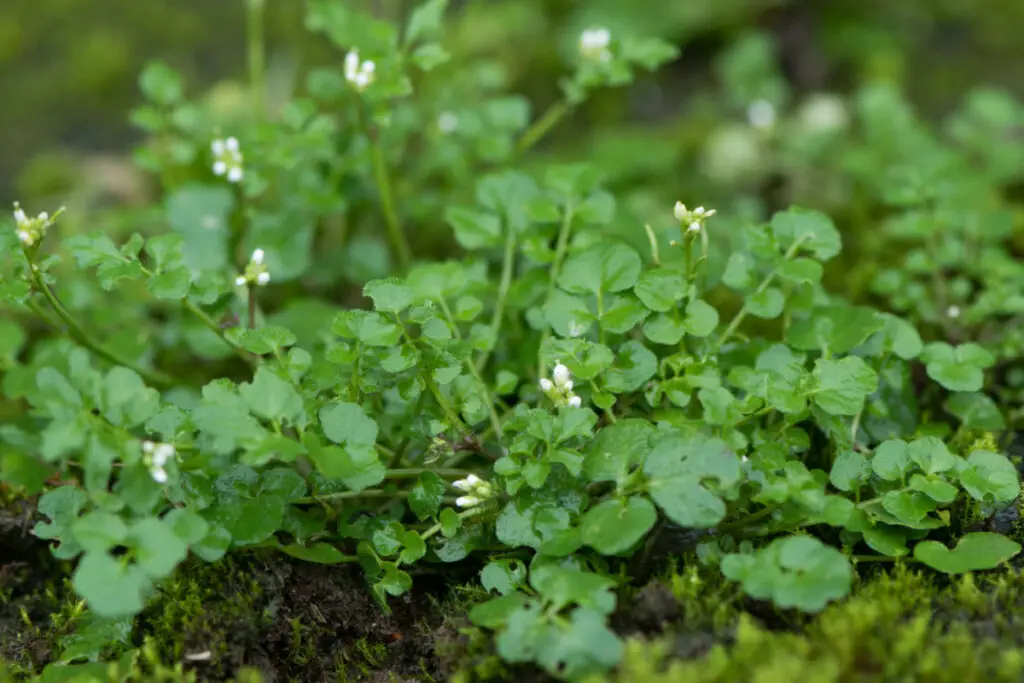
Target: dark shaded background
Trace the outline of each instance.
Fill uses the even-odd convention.
[[[493,55],[508,63],[517,88],[541,107],[557,95],[556,80],[565,71],[564,48],[582,26],[596,23],[667,38],[682,46],[682,58],[657,76],[657,86],[601,94],[582,115],[584,125],[606,125],[624,121],[679,122],[676,134],[685,135],[686,102],[715,87],[714,62],[738,37],[759,29],[771,36],[786,79],[795,92],[814,90],[847,91],[868,78],[899,83],[924,112],[937,115],[954,105],[971,86],[990,83],[1024,94],[1024,1],[1010,0],[481,0],[454,3],[451,43],[457,56]],[[193,93],[221,82],[224,96],[230,96],[230,81],[245,75],[245,0],[4,0],[0,5],[0,88],[4,94],[0,117],[0,195],[29,199],[59,193],[102,170],[111,173],[105,181],[129,191],[134,181],[111,162],[127,153],[137,136],[127,120],[130,109],[139,102],[136,76],[145,61],[159,57],[183,73]],[[341,58],[302,29],[302,0],[266,0],[271,82],[283,92],[302,66]],[[382,0],[365,4],[384,16],[400,16],[416,3]],[[580,127],[562,127],[557,141],[570,146]]]

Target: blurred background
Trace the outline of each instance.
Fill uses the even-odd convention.
[[[615,31],[658,36],[680,45],[683,54],[676,63],[630,88],[601,92],[570,126],[561,126],[545,145],[574,155],[580,146],[608,148],[627,144],[634,154],[623,174],[638,166],[670,171],[683,149],[700,144],[725,124],[759,114],[749,104],[762,100],[781,112],[812,92],[847,94],[866,81],[898,84],[926,118],[942,116],[979,85],[998,86],[1017,94],[1024,92],[1024,3],[1019,0],[654,0],[473,0],[454,3],[450,42],[456,57],[485,56],[503,62],[513,91],[527,95],[537,112],[558,96],[557,83],[581,27],[606,24]],[[130,125],[129,113],[141,100],[136,76],[147,61],[160,58],[184,75],[190,95],[212,88],[211,97],[227,102],[243,97],[233,80],[245,78],[245,3],[241,0],[4,0],[0,5],[0,81],[4,94],[0,117],[0,196],[40,202],[85,187],[117,200],[141,201],[148,189],[144,178],[124,162],[141,134]],[[341,55],[303,29],[304,1],[266,0],[270,88],[287,97],[305,66],[340,61]],[[367,4],[380,16],[401,17],[414,2],[379,0]],[[762,106],[762,118],[774,112]]]

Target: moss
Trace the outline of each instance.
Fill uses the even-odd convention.
[[[601,680],[618,682],[673,683],[749,680],[759,683],[785,683],[792,680],[831,682],[928,680],[934,683],[958,683],[965,680],[1018,681],[1024,672],[1024,637],[1014,623],[1024,604],[1024,581],[1015,571],[978,578],[967,577],[949,584],[933,583],[920,574],[899,568],[891,573],[881,573],[859,587],[852,599],[832,606],[813,619],[783,614],[773,626],[749,613],[740,613],[730,636],[714,644],[703,656],[693,657],[685,623],[674,625],[654,639],[631,638],[619,673]]]

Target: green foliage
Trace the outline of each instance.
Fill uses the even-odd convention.
[[[41,493],[36,535],[73,566],[72,585],[97,620],[128,620],[143,612],[190,556],[209,562],[259,547],[311,563],[358,565],[382,610],[410,591],[417,573],[480,560],[482,588],[495,595],[469,612],[508,664],[535,664],[566,681],[599,674],[619,664],[624,646],[608,622],[633,567],[646,562],[661,531],[704,531],[697,555],[752,598],[816,613],[849,594],[858,562],[915,562],[947,575],[996,568],[1019,554],[1017,541],[973,527],[1016,503],[1019,472],[993,435],[1020,419],[1011,399],[1024,379],[1010,332],[1020,311],[1020,274],[1011,256],[1012,224],[1001,196],[1017,173],[990,145],[1020,121],[1016,104],[977,98],[937,137],[888,88],[866,86],[853,101],[860,129],[846,138],[798,134],[799,118],[785,120],[793,138],[772,140],[796,168],[844,174],[885,218],[875,244],[854,244],[853,259],[877,250],[869,291],[834,285],[844,275],[846,226],[811,204],[768,213],[727,189],[718,210],[690,209],[655,194],[642,201],[607,180],[599,163],[532,162],[531,148],[585,100],[672,60],[679,50],[660,39],[590,29],[582,37],[552,109],[535,117],[492,64],[449,59],[447,2],[426,1],[401,24],[323,0],[307,4],[306,26],[341,52],[307,74],[306,87],[273,110],[264,105],[261,64],[254,62],[252,115],[228,121],[201,107],[182,77],[166,65],[150,64],[138,81],[146,101],[132,119],[148,136],[137,160],[159,180],[161,197],[150,213],[128,218],[130,237],[86,230],[62,235],[67,216],[28,218],[17,208],[13,228],[0,233],[0,302],[20,321],[1,328],[2,396],[17,412],[0,430],[0,484]],[[783,104],[790,94],[774,76],[766,44],[755,35],[720,64],[730,97]],[[57,332],[27,337],[21,320],[52,322]]]

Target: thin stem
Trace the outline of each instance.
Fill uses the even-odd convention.
[[[382,146],[376,136],[370,136],[372,148],[372,162],[374,175],[378,190],[393,256],[403,271],[408,269],[412,259],[411,251],[399,221],[394,201],[392,187]]]
[[[128,359],[122,357],[102,346],[88,334],[63,306],[49,287],[43,281],[34,263],[29,258],[29,271],[35,287],[47,300],[53,310],[68,328],[68,333],[75,341],[110,363],[133,370],[150,384],[163,387],[171,387],[174,382],[173,378],[157,370],[149,370]]]
[[[496,341],[502,326],[507,295],[510,288],[514,269],[517,243],[517,237],[516,230],[510,225],[506,225],[506,237],[502,269],[496,303],[491,322],[492,338]],[[479,370],[483,370],[489,359],[489,352],[484,351],[477,361],[475,366]]]
[[[570,239],[575,208],[574,204],[571,200],[566,203],[556,245],[556,250],[549,277],[548,287],[545,296],[545,305],[549,302],[554,292]],[[538,377],[543,377],[547,361],[543,354],[538,352]],[[550,327],[545,327],[538,349],[542,349],[550,334]]]
[[[411,479],[416,478],[422,473],[431,472],[441,477],[449,477],[464,478],[470,474],[468,470],[438,468],[440,469],[426,468],[406,468],[402,469],[389,469],[385,478],[393,480]]]
[[[265,55],[264,32],[264,0],[247,0],[247,31],[248,63],[253,112],[256,117],[262,118],[266,104],[265,89]]]
[[[256,319],[257,299],[255,290],[253,286],[249,285],[247,288],[248,302],[248,328],[251,330],[256,328]]]
[[[521,154],[528,151],[566,116],[570,110],[569,104],[565,100],[560,100],[551,106],[521,137],[517,145],[517,153]]]
[[[250,355],[243,349],[232,343],[226,336],[224,332],[216,322],[200,308],[186,298],[182,300],[183,307],[193,315],[208,328],[212,331],[240,357],[248,363],[253,364],[258,364],[257,359]]]
[[[657,267],[661,266],[660,257],[660,252],[657,240],[657,238],[649,224],[645,224],[645,230],[650,244],[652,260],[653,264]]]
[[[774,507],[766,507],[745,517],[726,524],[721,524],[717,526],[717,531],[730,531],[743,528],[770,516],[778,508]]]
[[[487,403],[490,421],[496,437],[500,443],[502,431],[500,419],[496,411],[495,401],[488,386],[480,372],[472,360],[471,356],[467,355],[464,362],[465,366],[474,377],[485,397]],[[461,340],[461,334],[445,298],[443,296],[438,298],[439,304],[452,327],[456,339]]]
[[[745,300],[739,311],[719,338],[715,346],[720,348],[732,335],[743,321],[750,311]],[[759,294],[765,291],[771,283],[778,272],[777,266],[770,272],[765,277],[755,292],[755,294]],[[789,248],[784,256],[784,260],[788,261],[794,257],[806,236],[796,239],[793,245]]]

